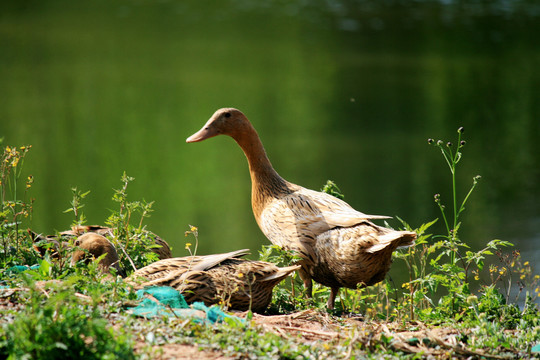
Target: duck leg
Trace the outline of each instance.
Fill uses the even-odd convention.
[[[327,304],[327,308],[331,310],[334,309],[335,301],[335,299],[339,291],[339,287],[331,287],[331,291]]]
[[[298,271],[299,274],[304,284],[305,291],[305,295],[309,298],[312,298],[312,281],[311,277],[304,267],[302,266]]]

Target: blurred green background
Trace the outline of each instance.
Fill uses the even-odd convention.
[[[464,125],[466,145],[458,175],[460,195],[464,196],[476,174],[483,177],[467,208],[462,229],[463,239],[477,250],[494,237],[514,242],[526,259],[539,263],[540,219],[540,5],[535,1],[361,1],[357,0],[321,1],[163,1],[132,0],[110,1],[27,0],[2,2],[0,6],[0,133],[5,145],[33,145],[23,168],[36,179],[31,194],[36,198],[32,228],[44,234],[69,228],[73,216],[62,212],[69,207],[72,187],[90,191],[84,210],[90,224],[102,224],[117,204],[110,199],[124,171],[135,179],[128,189],[130,200],[155,200],[154,212],[146,225],[169,242],[177,256],[186,255],[184,233],[190,224],[200,227],[200,254],[248,247],[254,252],[267,242],[254,221],[250,204],[250,180],[244,155],[231,138],[220,137],[197,144],[185,144],[185,139],[200,128],[217,108],[233,106],[242,110],[256,126],[276,170],[287,180],[317,190],[329,179],[335,180],[352,206],[366,213],[399,216],[416,227],[441,215],[432,198],[436,192],[450,206],[450,175],[439,151],[426,143],[427,138],[455,141],[457,128]],[[442,234],[444,225],[440,221],[432,231]]]

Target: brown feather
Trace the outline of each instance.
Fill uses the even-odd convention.
[[[182,292],[187,302],[201,301],[208,305],[220,303],[226,304],[231,309],[241,310],[264,311],[270,302],[274,286],[301,266],[293,266],[285,268],[280,268],[268,262],[237,259],[248,253],[248,250],[239,250],[230,253],[201,256],[192,256],[161,260],[136,271],[128,280],[137,288],[142,288],[148,286],[171,286]]]

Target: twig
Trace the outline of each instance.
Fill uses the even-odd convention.
[[[298,327],[290,326],[283,326],[280,328],[284,329],[310,333],[316,335],[324,336],[329,337],[335,337],[339,336],[339,334],[335,332],[327,332],[315,330],[312,330]]]
[[[429,337],[436,342],[441,346],[454,350],[457,353],[465,355],[472,355],[486,358],[501,359],[510,359],[514,356],[505,356],[486,353],[472,350],[456,345],[448,343],[441,339],[437,336],[433,334],[429,329],[427,333]]]
[[[125,249],[119,241],[117,241],[117,243],[120,247],[123,252],[126,256],[134,270],[135,272],[137,269],[134,263],[131,258],[127,253]]]
[[[349,343],[349,345],[346,357],[344,358],[349,359],[350,359],[352,354],[354,344],[358,341],[360,337],[359,336],[358,331],[355,331],[353,337]]]

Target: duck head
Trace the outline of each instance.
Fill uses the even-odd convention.
[[[244,114],[239,110],[232,108],[223,108],[216,111],[203,127],[197,132],[186,139],[186,143],[199,142],[218,135],[228,135],[235,139],[240,139],[242,136],[254,131],[252,126]]]
[[[95,259],[99,257],[105,253],[105,257],[100,260],[99,267],[105,272],[107,272],[111,266],[117,269],[118,273],[123,276],[123,272],[119,266],[119,259],[114,245],[105,237],[96,233],[89,232],[80,236],[75,240],[74,245],[80,249],[73,252],[71,263],[73,265],[79,261],[84,260],[88,262],[93,258]]]

